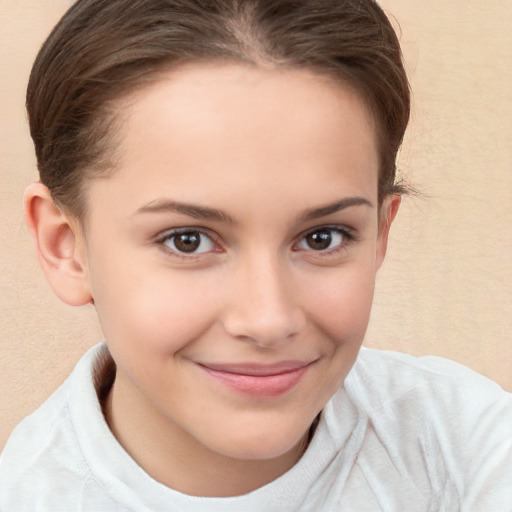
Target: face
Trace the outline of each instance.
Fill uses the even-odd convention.
[[[377,206],[378,158],[373,121],[361,99],[348,88],[302,70],[272,71],[228,65],[187,67],[169,74],[157,83],[135,94],[121,105],[124,118],[118,170],[112,177],[92,181],[88,190],[89,211],[81,241],[87,282],[108,344],[118,368],[114,395],[120,411],[143,432],[152,427],[183,441],[181,445],[241,459],[275,458],[293,449],[351,369],[367,328],[377,269],[383,257],[388,226]]]

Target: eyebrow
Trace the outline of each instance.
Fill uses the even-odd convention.
[[[201,220],[209,220],[234,224],[236,223],[235,219],[228,214],[218,209],[186,203],[165,199],[160,199],[151,202],[143,206],[136,211],[136,214],[151,213],[177,213],[186,215]],[[314,220],[332,214],[350,207],[363,205],[372,208],[373,206],[370,201],[362,197],[348,197],[323,206],[307,210],[299,218],[301,222]]]
[[[165,199],[155,200],[140,208],[136,212],[137,214],[146,213],[179,213],[201,220],[210,220],[234,224],[235,220],[228,214],[220,210],[212,208],[174,201]]]
[[[373,208],[372,202],[362,197],[348,197],[320,207],[307,210],[300,218],[301,221],[308,221],[318,219],[325,216],[333,214],[337,212],[353,206],[359,206],[361,205]]]

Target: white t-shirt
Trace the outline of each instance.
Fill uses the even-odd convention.
[[[0,459],[0,512],[116,511],[159,512],[183,511],[202,512],[366,511],[413,512],[431,511],[512,512],[512,396],[493,382],[456,363],[436,357],[417,358],[403,354],[363,348],[344,385],[328,403],[312,441],[300,461],[286,473],[271,483],[246,495],[228,498],[204,498],[187,496],[158,483],[145,473],[117,442],[104,420],[92,378],[93,364],[101,349],[101,344],[87,353],[64,384],[34,413],[25,419],[13,432]]]

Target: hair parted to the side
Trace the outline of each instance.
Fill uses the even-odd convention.
[[[41,48],[33,67],[27,91],[27,109],[41,180],[49,188],[56,203],[80,219],[86,213],[84,186],[87,180],[107,174],[115,169],[116,100],[153,81],[163,72],[189,62],[229,61],[250,65],[307,69],[342,80],[357,90],[371,111],[376,125],[381,162],[379,181],[379,201],[387,194],[403,192],[396,182],[396,155],[401,144],[410,113],[410,94],[398,40],[389,21],[375,0],[78,0],[63,17]]]

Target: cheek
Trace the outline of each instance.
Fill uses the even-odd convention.
[[[314,340],[318,340],[320,352],[324,357],[319,378],[311,388],[311,403],[324,405],[340,387],[353,366],[367,330],[373,297],[375,273],[371,271],[371,266],[363,262],[329,271],[330,277],[324,276],[320,279],[310,280],[303,289],[308,301],[305,308],[308,312],[309,325],[312,330]]]
[[[357,347],[362,343],[368,325],[373,298],[375,273],[370,270],[368,265],[355,265],[350,269],[339,269],[330,279],[319,282],[316,286],[312,283],[306,289],[311,299],[310,313],[317,325],[327,334],[329,338],[336,346],[341,345],[345,346],[350,345]]]
[[[92,278],[94,285],[96,309],[106,338],[112,350],[132,351],[140,351],[140,355],[147,354],[167,354],[176,352],[197,338],[208,329],[217,315],[216,306],[218,302],[215,283],[204,276],[191,277],[190,273],[172,271],[168,269],[151,270],[135,264],[125,266],[104,264],[98,266],[98,270]]]

